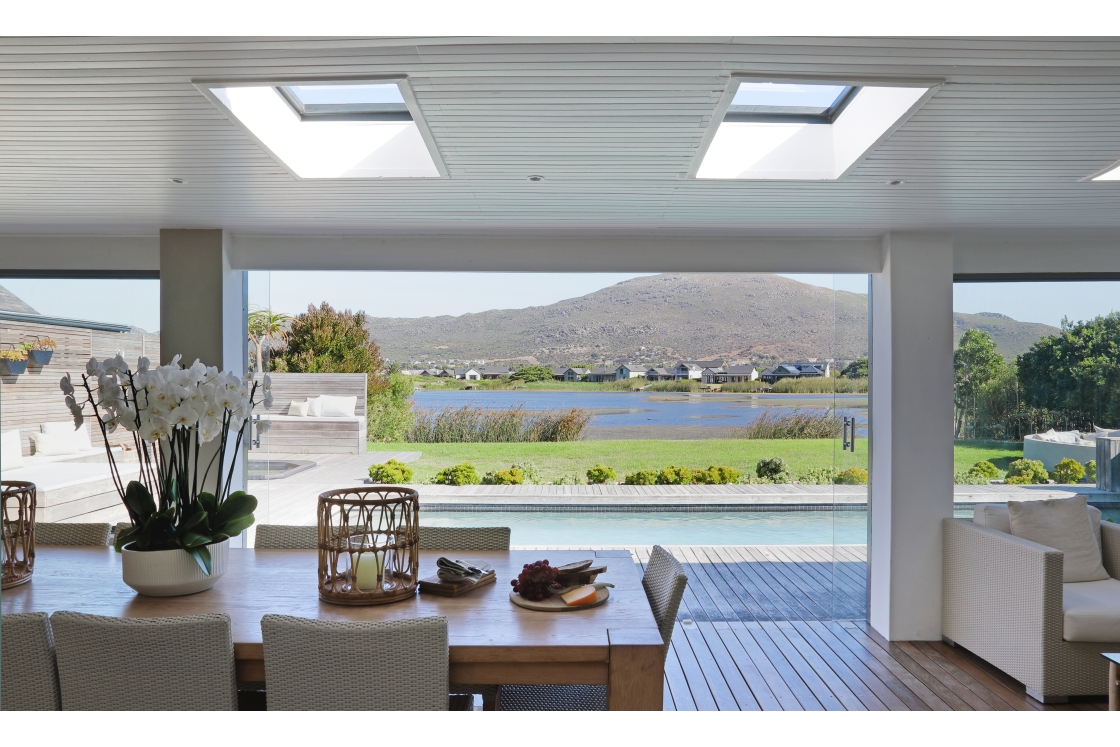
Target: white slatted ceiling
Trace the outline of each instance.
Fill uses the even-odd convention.
[[[1120,156],[1120,40],[804,39],[737,39],[683,41],[365,40],[8,39],[0,42],[0,232],[153,231],[162,226],[203,226],[245,231],[607,230],[866,235],[892,229],[1063,228],[1081,230],[1116,228],[1120,185],[1078,182]],[[904,76],[946,79],[941,92],[842,181],[825,183],[711,182],[683,179],[731,72],[865,77]],[[296,181],[195,90],[191,79],[394,74],[406,73],[452,176],[443,180]],[[531,172],[548,177],[541,185],[524,181]],[[899,189],[883,184],[891,178],[908,182]],[[170,176],[189,180],[182,186],[167,183]]]

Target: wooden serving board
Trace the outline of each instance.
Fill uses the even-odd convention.
[[[443,581],[436,576],[420,580],[418,584],[420,592],[449,597],[456,597],[470,592],[480,587],[495,583],[496,579],[496,572],[492,570],[482,576],[479,581],[473,584],[463,582],[453,583]]]
[[[510,594],[510,601],[516,605],[531,610],[551,612],[577,611],[601,606],[607,602],[610,594],[610,588],[597,589],[597,596],[596,601],[584,605],[570,606],[564,603],[560,597],[555,595],[545,600],[539,602],[527,599],[511,589]]]

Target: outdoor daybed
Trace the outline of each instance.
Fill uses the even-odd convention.
[[[1013,535],[1007,506],[978,506],[973,520],[944,519],[943,635],[949,642],[964,647],[1023,683],[1032,697],[1043,702],[1059,702],[1073,695],[1099,695],[1107,693],[1107,663],[1100,653],[1120,651],[1120,549],[1120,524],[1100,521],[1100,512],[1088,506],[1084,509],[1088,523],[1075,546],[1066,542],[1070,563],[1063,551]],[[1071,511],[1085,504],[1085,495],[1074,498],[1014,504],[1044,510]],[[1096,580],[1064,582],[1070,571],[1083,566],[1091,556],[1097,558]]]

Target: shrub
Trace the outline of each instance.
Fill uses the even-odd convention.
[[[759,460],[756,466],[755,472],[757,477],[774,481],[778,481],[779,478],[786,478],[781,481],[787,481],[789,473],[788,463],[780,457],[775,458]]]
[[[681,380],[679,381],[662,381],[650,383],[645,387],[644,391],[663,392],[690,392],[699,390],[700,386],[700,382],[693,380]]]
[[[956,472],[954,476],[954,484],[961,485],[984,485],[989,484],[990,479],[982,475],[975,473],[970,470],[966,471]]]
[[[521,367],[510,375],[510,380],[518,380],[526,382],[551,381],[554,379],[554,374],[550,368],[540,365],[527,365]]]
[[[579,477],[576,475],[565,475],[553,480],[552,485],[576,485],[581,484]]]
[[[516,466],[511,466],[509,470],[491,471],[486,473],[481,481],[482,484],[491,485],[519,485],[523,483],[524,479],[524,473]]]
[[[624,484],[629,485],[652,485],[657,483],[658,472],[651,469],[649,470],[642,470],[632,473],[626,474],[624,478]]]
[[[693,470],[685,466],[669,466],[657,473],[656,484],[667,485],[680,485],[691,484],[693,481]]]
[[[1097,466],[1095,460],[1091,460],[1085,464],[1085,472],[1084,481],[1090,483],[1096,483],[1097,477]]]
[[[868,472],[862,468],[856,467],[850,467],[840,472],[834,479],[834,484],[851,485],[862,485],[868,483]]]
[[[477,484],[480,482],[476,469],[473,464],[466,462],[461,464],[445,468],[437,473],[433,483],[458,486],[472,484]]]
[[[613,483],[617,482],[617,477],[616,473],[612,467],[599,464],[597,464],[586,471],[588,484],[598,484]]]
[[[522,407],[494,410],[471,406],[419,412],[405,439],[410,442],[423,443],[508,442],[554,442],[578,440],[583,430],[590,422],[593,416],[592,412],[575,408],[569,410],[531,414]]]
[[[999,476],[999,470],[993,463],[987,460],[983,460],[974,464],[969,470],[969,474],[984,478],[988,480],[994,479]]]
[[[748,426],[732,430],[732,437],[752,439],[789,439],[834,438],[840,435],[842,430],[842,420],[831,409],[821,412],[803,412],[797,408],[787,413],[775,414],[771,409],[766,409]]]
[[[1049,476],[1041,461],[1022,458],[1010,463],[1005,481],[1011,484],[1039,484],[1048,482]]]
[[[692,482],[698,484],[726,484],[737,483],[740,479],[740,473],[737,469],[727,466],[722,466],[712,465],[706,470],[694,469],[692,472]]]
[[[411,482],[414,472],[409,466],[395,459],[390,459],[386,463],[370,465],[369,474],[371,480],[376,483],[387,484],[406,484]]]
[[[513,464],[513,467],[520,470],[523,476],[523,482],[527,484],[543,484],[539,470],[532,461],[524,461]]]
[[[820,485],[833,484],[836,477],[840,472],[834,468],[827,467],[825,468],[812,468],[797,478],[798,482],[805,484],[811,484]]]
[[[1069,458],[1064,458],[1055,465],[1055,469],[1049,473],[1049,477],[1059,484],[1071,484],[1080,482],[1085,475],[1085,469],[1080,463],[1073,459]]]

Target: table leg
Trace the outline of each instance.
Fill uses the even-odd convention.
[[[664,651],[662,638],[656,629],[613,630],[608,631],[610,650],[608,672],[608,710],[663,710]]]
[[[1109,711],[1120,711],[1120,664],[1113,662],[1109,662]]]

